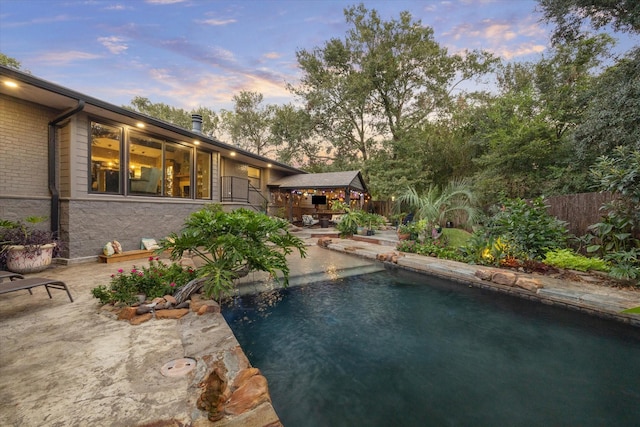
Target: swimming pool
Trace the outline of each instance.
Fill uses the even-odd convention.
[[[567,426],[640,425],[640,331],[636,328],[586,315],[406,271],[387,271],[238,298],[223,308],[223,313],[252,364],[267,377],[274,407],[286,427],[307,426],[538,426],[542,425]]]

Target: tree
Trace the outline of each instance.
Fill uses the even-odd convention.
[[[350,29],[343,39],[332,39],[314,50],[297,52],[298,61],[303,72],[301,84],[293,90],[306,104],[318,135],[332,144],[332,158],[352,163],[361,162],[366,169],[386,172],[389,177],[416,176],[420,169],[415,153],[421,151],[419,133],[437,118],[445,118],[450,114],[452,104],[462,92],[454,94],[461,82],[473,79],[491,70],[496,60],[487,52],[466,52],[460,55],[451,55],[434,40],[432,28],[424,26],[407,12],[402,12],[398,20],[382,21],[375,10],[368,11],[362,4],[345,10],[345,17]],[[395,179],[384,180],[376,191],[381,195],[390,195],[401,187],[393,186]]]
[[[2,65],[16,70],[20,70],[21,68],[21,63],[17,60],[4,54],[0,52],[0,65]]]
[[[596,30],[611,24],[615,30],[636,33],[640,32],[640,3],[636,0],[538,0],[545,20],[556,25],[554,40],[558,43],[562,40],[574,40],[581,37],[583,24],[588,20]]]
[[[202,133],[208,136],[213,137],[217,131],[219,119],[215,112],[205,107],[199,107],[189,112],[183,109],[173,107],[163,103],[152,103],[148,98],[144,97],[136,96],[131,101],[129,106],[122,106],[125,108],[142,113],[157,119],[163,120],[186,129],[192,129],[192,115],[197,114],[201,115],[203,120],[202,127]]]
[[[273,106],[273,113],[270,125],[270,143],[277,148],[277,159],[288,164],[296,163],[300,165],[311,164],[319,158],[319,153],[320,147],[318,142],[313,140],[313,131],[309,114],[304,110],[296,107],[291,104],[286,104],[282,106]]]
[[[587,178],[589,163],[580,158],[573,136],[577,126],[582,123],[585,109],[589,102],[589,93],[595,82],[595,73],[599,69],[612,41],[610,37],[604,35],[584,39],[556,47],[548,57],[543,57],[536,63],[511,63],[500,68],[498,78],[500,93],[486,108],[478,110],[476,130],[472,140],[481,147],[481,155],[474,160],[477,166],[476,187],[490,203],[495,202],[501,195],[511,198],[530,198],[545,194],[588,190]]]
[[[583,164],[591,165],[597,156],[609,154],[618,146],[629,147],[640,151],[640,127],[636,124],[640,123],[640,47],[631,52],[617,63],[609,68],[597,78],[586,94],[588,102],[581,121],[576,128],[575,135],[578,157]]]
[[[464,180],[455,180],[442,187],[434,185],[429,186],[424,192],[420,193],[414,188],[409,188],[397,198],[396,207],[399,212],[407,211],[414,213],[414,220],[426,220],[428,231],[433,227],[445,225],[445,221],[450,220],[454,217],[460,218],[469,224],[474,224],[479,212],[476,207],[476,198],[468,181]]]
[[[267,155],[271,150],[269,133],[273,112],[273,106],[262,104],[264,98],[262,94],[256,92],[246,91],[242,91],[238,94],[233,96],[234,106],[233,112],[224,110],[221,112],[223,129],[227,131],[231,138],[232,143],[243,149],[259,155]]]
[[[368,159],[374,144],[374,137],[378,132],[375,124],[376,116],[371,109],[371,89],[367,80],[358,66],[348,45],[338,39],[332,39],[322,48],[316,48],[311,52],[303,50],[296,53],[299,64],[304,73],[299,86],[290,89],[305,101],[315,127],[316,132],[329,142],[335,151],[329,149],[327,153],[335,159]]]
[[[383,22],[375,10],[369,11],[361,4],[348,8],[345,12],[346,20],[352,27],[347,34],[347,42],[354,55],[355,62],[363,72],[373,91],[374,106],[381,112],[386,129],[391,135],[393,141],[399,141],[404,135],[405,131],[418,127],[435,115],[446,113],[450,104],[452,91],[461,83],[479,76],[489,71],[496,59],[488,52],[476,51],[467,52],[463,55],[451,55],[435,41],[432,28],[422,25],[420,20],[415,21],[409,12],[401,12],[398,20],[394,19]]]

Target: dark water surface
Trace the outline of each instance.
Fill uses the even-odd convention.
[[[223,313],[252,364],[267,377],[274,406],[285,427],[388,426],[640,426],[640,330],[622,324],[404,271],[388,271],[239,298],[225,307]]]

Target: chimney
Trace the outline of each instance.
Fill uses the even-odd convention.
[[[202,133],[202,116],[198,114],[192,114],[192,130],[193,132]]]

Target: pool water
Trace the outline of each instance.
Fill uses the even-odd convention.
[[[406,271],[386,271],[237,298],[222,309],[224,315],[252,364],[267,377],[274,407],[285,427],[394,426],[640,426],[640,331],[630,326]]]

